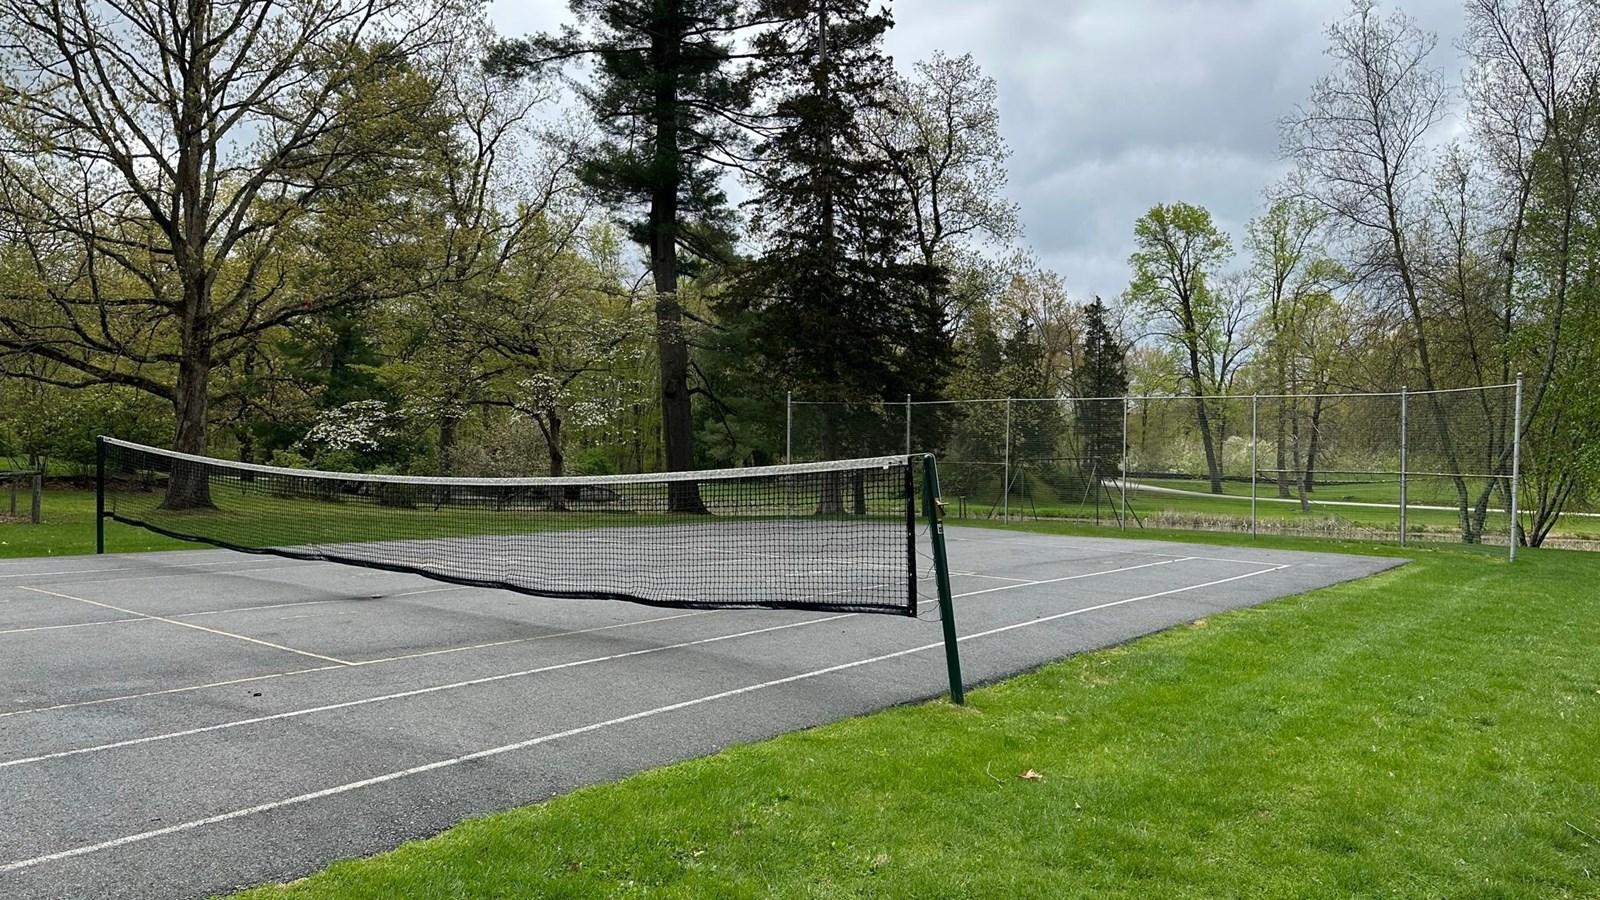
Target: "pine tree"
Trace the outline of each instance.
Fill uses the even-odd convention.
[[[770,61],[758,75],[769,91],[767,136],[758,144],[752,226],[763,242],[763,254],[745,266],[737,285],[723,303],[723,313],[747,320],[752,349],[761,369],[805,396],[861,404],[936,394],[947,376],[952,352],[941,310],[930,299],[943,274],[913,257],[905,196],[884,159],[872,153],[862,133],[861,110],[882,101],[882,88],[892,71],[880,43],[891,22],[886,12],[871,12],[864,0],[771,0],[765,8],[767,17],[784,21],[755,43],[759,54]],[[828,454],[852,451],[849,434],[824,436]]]
[[[726,243],[722,233],[728,214],[726,197],[719,185],[720,169],[730,163],[729,151],[738,147],[749,104],[749,83],[736,68],[735,38],[752,25],[746,9],[736,0],[571,0],[570,9],[588,33],[570,27],[560,36],[543,35],[496,46],[487,63],[492,70],[508,74],[525,73],[565,59],[583,57],[594,61],[594,78],[580,91],[605,138],[584,162],[582,178],[600,200],[644,213],[628,223],[633,238],[649,250],[655,291],[665,456],[668,470],[689,470],[694,464],[689,348],[678,291],[680,273],[696,261],[718,257]],[[676,482],[669,505],[676,511],[703,511],[694,483]]]
[[[1129,382],[1125,347],[1116,338],[1107,320],[1107,310],[1097,296],[1084,310],[1084,339],[1082,361],[1073,376],[1073,393],[1081,399],[1076,401],[1076,415],[1084,441],[1085,467],[1102,474],[1111,471],[1122,455],[1122,401],[1102,398],[1124,398],[1128,390]]]

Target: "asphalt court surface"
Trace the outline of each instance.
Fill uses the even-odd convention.
[[[945,693],[944,659],[930,580],[921,582],[921,617],[786,611],[687,611],[608,601],[553,600],[344,566],[209,550],[155,554],[0,561],[0,898],[192,898],[309,874],[340,858],[379,852],[481,813],[536,802],[587,785],[777,734]],[[1075,538],[953,527],[947,530],[966,683],[996,680],[1066,656],[1217,613],[1385,570],[1398,560],[1100,538]]]

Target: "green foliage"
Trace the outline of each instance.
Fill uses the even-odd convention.
[[[775,124],[754,152],[760,169],[751,225],[762,240],[763,255],[744,264],[717,308],[746,338],[751,357],[745,365],[769,391],[793,390],[802,397],[863,405],[939,395],[952,357],[938,294],[945,275],[917,257],[906,218],[907,199],[888,162],[869,145],[864,130],[863,111],[877,102],[891,69],[880,45],[890,21],[858,0],[828,0],[826,28],[812,18],[809,4],[773,4],[786,20],[758,39],[760,54],[773,60],[760,74],[774,95],[766,117]]]
[[[171,439],[171,406],[127,387],[101,386],[72,390],[20,379],[0,380],[0,456],[22,458],[29,465],[47,466],[51,463],[70,463],[80,472],[91,470],[96,458],[96,436],[105,435],[154,445]]]
[[[1099,398],[1124,398],[1130,387],[1125,348],[1112,332],[1104,305],[1098,296],[1084,309],[1084,331],[1082,361],[1073,378],[1073,394],[1077,397],[1094,399],[1080,400],[1075,405],[1076,424],[1083,441],[1083,457],[1103,476],[1112,472],[1122,457],[1123,403]]]

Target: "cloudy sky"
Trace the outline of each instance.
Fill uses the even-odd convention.
[[[1027,245],[1049,266],[1062,274],[1075,297],[1114,296],[1126,286],[1133,221],[1154,204],[1181,201],[1207,206],[1223,229],[1237,236],[1260,207],[1262,192],[1286,171],[1277,154],[1276,121],[1306,97],[1310,86],[1328,67],[1322,26],[1348,11],[1348,0],[900,0],[892,6],[896,22],[888,46],[901,70],[938,49],[950,54],[970,53],[998,83],[1003,131],[1013,153],[1008,193],[1020,206]],[[1439,37],[1436,64],[1454,74],[1462,16],[1460,0],[1404,0],[1398,5]],[[520,34],[554,27],[567,19],[565,0],[498,0],[490,14],[503,34]]]

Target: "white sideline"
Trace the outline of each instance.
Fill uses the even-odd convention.
[[[51,862],[76,857],[308,802],[477,760],[488,758],[554,741],[715,701],[942,647],[941,641],[711,694],[525,740],[433,762],[242,809],[0,865],[0,874]],[[960,637],[958,641],[966,641],[1126,604],[1219,585],[1281,570],[1290,566],[1280,565],[1223,579],[1095,605],[983,631]],[[840,618],[859,614],[841,614]]]

